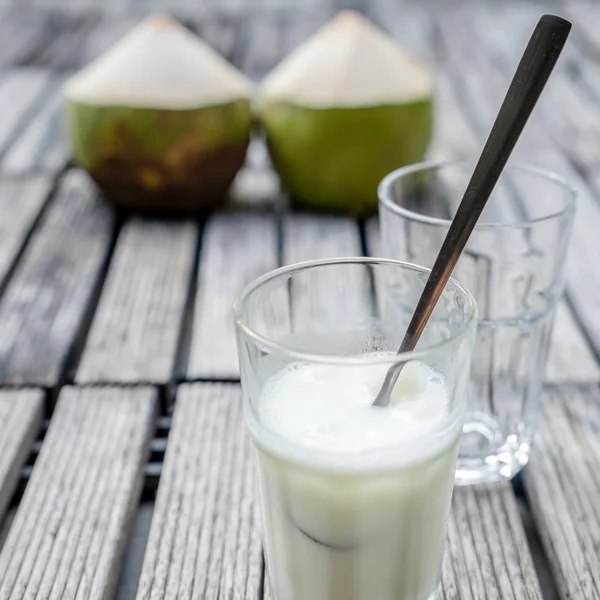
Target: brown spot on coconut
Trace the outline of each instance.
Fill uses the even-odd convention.
[[[272,160],[294,204],[314,209],[364,215],[374,211],[377,206],[377,186],[384,175],[397,168],[423,159],[430,140],[432,128],[432,82],[427,69],[400,49],[396,42],[354,11],[343,11],[289,55],[266,77],[259,91],[256,111],[265,130]]]
[[[250,97],[252,86],[246,78],[195,35],[166,16],[154,15],[142,22],[107,52],[69,80],[64,87],[68,127],[75,163],[88,171],[110,202],[138,209],[163,212],[196,212],[210,209],[223,200],[232,181],[243,163],[250,135],[251,121]]]

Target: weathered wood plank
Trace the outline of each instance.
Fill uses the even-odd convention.
[[[209,220],[204,231],[200,259],[197,292],[196,296],[189,363],[187,369],[187,378],[213,377],[226,379],[239,377],[232,311],[231,307],[234,299],[248,282],[277,267],[277,243],[276,222],[272,214],[240,212],[217,215]]]
[[[550,558],[557,584],[563,598],[578,600],[600,598],[600,553],[600,509],[598,501],[600,493],[600,394],[597,387],[579,388],[571,385],[547,390],[542,403],[544,416],[537,435],[536,448],[525,474],[525,486],[545,549]]]
[[[296,280],[292,280],[290,289],[289,316],[293,325],[292,330],[313,331],[321,334],[330,333],[339,328],[347,328],[349,323],[356,322],[364,317],[371,304],[370,282],[366,272],[356,268],[343,267],[332,269],[322,269],[312,272],[309,278],[302,276]],[[356,222],[350,218],[317,216],[305,214],[291,214],[284,217],[283,230],[282,256],[284,264],[336,257],[354,257],[362,255],[359,230]]]
[[[120,569],[120,561],[132,515],[139,498],[156,403],[156,394],[151,388],[94,388],[80,389],[69,387],[63,390],[29,483],[0,556],[0,597],[15,600],[27,597],[36,597],[61,600],[86,598],[99,600],[111,597]]]
[[[72,70],[82,67],[81,59],[86,38],[97,25],[99,20],[99,14],[88,11],[81,13],[61,11],[55,15],[52,24],[55,34],[48,44],[37,53],[32,62],[37,66],[49,67],[56,70]]]
[[[545,381],[554,384],[570,382],[585,383],[600,381],[600,368],[571,311],[564,298],[557,304],[554,325],[546,370]],[[377,218],[369,219],[366,229],[366,239],[368,253],[373,256],[382,256]],[[391,257],[400,260],[410,260],[411,257],[402,255]],[[433,255],[438,249],[432,249]]]
[[[25,244],[29,234],[50,192],[52,183],[50,179],[42,177],[34,177],[27,180],[7,179],[0,181],[0,211],[5,215],[10,215],[10,220],[4,218],[0,223],[0,285],[4,284],[7,276],[19,252]]]
[[[242,429],[239,390],[238,386],[219,384],[188,384],[180,388],[138,594],[138,600],[156,598],[209,598],[218,597],[255,598],[260,580],[261,564],[259,526],[254,497],[255,492],[246,437]],[[443,573],[444,599],[511,598],[515,600],[541,598],[512,487],[505,485],[486,488],[459,488],[455,492]]]
[[[333,16],[336,10],[332,2],[323,2],[323,0],[315,0],[320,4],[314,10],[306,11],[301,11],[299,14],[294,12],[286,12],[281,21],[280,48],[280,54],[277,60],[278,62],[284,58],[301,43],[318,30],[329,19]]]
[[[448,528],[445,551],[442,564],[440,600],[480,600],[484,599],[541,600],[542,596],[518,510],[517,501],[509,483],[504,485],[455,488]],[[265,599],[273,600],[269,590],[268,579],[265,577]]]
[[[457,89],[456,80],[457,68],[454,64],[442,66],[437,72],[436,130],[430,151],[434,157],[450,158],[476,152],[483,141],[486,132],[482,128],[476,129],[465,113],[470,106],[461,101],[461,96],[466,93],[470,98],[478,98],[485,83],[479,80],[477,91],[470,88],[461,91]],[[600,370],[590,348],[565,301],[561,301],[557,308],[551,348],[546,371],[548,381],[555,383],[567,381],[590,382],[600,379]],[[392,26],[392,32],[416,54],[431,64],[435,62],[433,21],[424,12],[412,10],[401,20],[391,18],[389,13],[382,13],[382,19]],[[371,254],[379,255],[377,224],[373,220],[368,226],[367,237]],[[502,206],[509,212],[515,213],[512,194]],[[485,118],[491,123],[494,110],[486,110]],[[446,21],[442,18],[439,28],[444,28]],[[472,112],[478,115],[481,109]],[[477,102],[478,108],[484,102]]]
[[[242,403],[239,385],[230,384],[186,384],[179,388],[167,450],[137,596],[138,600],[186,598],[208,600],[223,598],[257,600],[259,593],[262,570],[262,558],[250,445],[242,420]]]
[[[285,45],[282,36],[281,19],[274,14],[266,15],[258,14],[249,19],[243,51],[237,59],[239,68],[258,85],[261,81],[281,60]]]
[[[303,214],[294,214],[285,216],[283,226],[283,264],[289,264],[309,260],[328,258],[339,256],[358,256],[362,255],[358,225],[352,219],[340,217],[318,216]]]
[[[574,24],[573,33],[577,37],[581,36],[596,58],[600,53],[600,45],[597,39],[597,29],[600,25],[600,12],[597,5],[592,1],[588,2],[569,2],[566,8],[566,18],[571,18]]]
[[[240,29],[241,19],[229,18],[222,15],[218,16],[213,14],[195,22],[195,28],[198,35],[228,60],[237,63],[239,58],[236,54],[236,48],[240,38],[243,34]],[[194,10],[189,12],[194,15]],[[192,3],[191,7],[197,4]]]
[[[444,600],[479,600],[483,598],[514,600],[541,600],[541,593],[512,488],[508,483],[494,486],[465,487],[455,488],[442,571],[442,587]]]
[[[0,154],[2,154],[18,133],[25,125],[36,103],[40,102],[43,93],[50,83],[51,77],[48,70],[33,68],[10,70],[0,78]]]
[[[79,66],[83,67],[93,60],[99,57],[124,36],[144,18],[140,15],[134,15],[122,14],[117,16],[110,14],[104,14],[101,18],[83,39],[79,52]]]
[[[435,105],[435,129],[433,139],[428,152],[429,157],[447,160],[462,156],[475,155],[482,143],[480,137],[475,133],[464,112],[461,108],[450,78],[447,73],[442,72],[438,77],[436,85],[437,99]]]
[[[581,192],[578,200],[577,213],[567,261],[567,292],[580,320],[586,328],[597,353],[600,346],[600,321],[597,317],[600,305],[590,287],[599,282],[598,273],[588,256],[596,256],[600,251],[600,239],[597,234],[600,224],[600,208],[592,197],[586,184],[557,147],[540,115],[533,115],[517,147],[517,155],[527,161],[536,163],[565,176],[577,186]],[[440,28],[444,36],[444,55],[449,62],[447,66],[462,74],[456,78],[457,84],[463,85],[463,99],[478,99],[468,104],[467,109],[482,131],[489,130],[500,100],[508,84],[509,75],[501,73],[486,53],[487,42],[492,40],[492,36],[484,42],[479,40],[482,51],[473,55],[470,40],[477,39],[476,26],[467,26],[471,16],[464,9],[455,11],[446,11],[440,17],[446,28]],[[468,55],[471,67],[467,72],[462,67]],[[553,121],[564,111],[571,108],[565,107],[554,112]]]
[[[19,175],[38,170],[56,172],[64,168],[68,160],[70,153],[68,146],[63,113],[63,101],[61,88],[64,78],[56,75],[44,91],[45,98],[41,107],[35,111],[26,124],[19,129],[12,143],[7,149],[0,162],[0,173],[4,175]]]
[[[40,428],[43,411],[43,392],[38,389],[24,389],[22,390],[6,390],[0,391],[0,519],[3,517],[19,479],[20,469],[30,452],[32,443]]]
[[[139,504],[132,523],[129,539],[122,562],[122,568],[121,573],[114,596],[114,600],[134,600],[136,595],[149,533],[150,529],[154,505],[154,500],[150,501],[143,501]]]
[[[20,12],[17,7],[16,11],[5,11],[0,22],[0,67],[7,68],[26,65],[39,48],[49,41],[49,21],[48,16],[39,12]]]
[[[495,106],[503,95],[506,82],[490,65],[480,66],[481,52],[470,62],[475,65],[465,73],[461,66],[467,58],[467,49],[472,47],[465,40],[473,38],[474,33],[470,31],[454,35],[463,25],[453,11],[442,11],[441,16],[434,11],[426,13],[413,8],[404,19],[392,18],[391,12],[384,12],[380,17],[392,26],[392,33],[407,44],[412,51],[431,64],[436,60],[443,63],[438,69],[438,93],[436,134],[432,147],[432,155],[439,156],[463,155],[476,149],[478,138],[481,144],[495,116]],[[571,311],[562,301],[556,314],[555,331],[547,368],[548,379],[553,382],[572,380],[584,382],[595,381],[600,377],[600,371],[589,346],[575,323]],[[546,151],[545,158],[539,163],[549,167],[566,168],[569,176],[573,175],[572,169],[555,153]],[[507,194],[507,202],[502,203],[503,210],[513,211],[514,194]],[[530,152],[535,151],[536,145],[525,141]],[[479,15],[483,8],[473,8],[474,15]],[[436,31],[440,31],[442,36],[436,45]],[[546,147],[549,143],[538,140],[537,145]],[[493,95],[488,90],[492,82]],[[437,47],[437,58],[433,53]],[[482,48],[486,44],[481,40]]]
[[[566,301],[562,300],[557,305],[549,355],[546,370],[546,382],[556,384],[571,382],[576,383],[588,383],[600,381],[600,368],[588,343],[583,336],[581,329]]]
[[[536,107],[534,124],[553,123],[552,127],[545,127],[545,132],[555,145],[562,148],[568,159],[576,164],[586,175],[585,180],[598,189],[598,137],[600,130],[598,123],[598,92],[600,88],[597,77],[600,73],[598,62],[581,51],[576,43],[578,30],[575,26],[573,38],[567,45],[546,92]],[[484,56],[491,68],[508,78],[519,58],[519,50],[525,44],[539,13],[533,4],[524,4],[518,11],[500,5],[479,10],[470,26],[486,31]],[[510,32],[500,33],[510,22]],[[591,16],[598,11],[589,11]]]
[[[5,383],[27,383],[50,387],[58,383],[69,353],[75,342],[110,247],[114,219],[112,211],[98,199],[87,177],[76,169],[64,177],[47,211],[26,247],[0,302],[0,380]]]
[[[101,4],[94,0],[0,0],[0,6],[19,7],[24,6],[54,11],[60,14],[87,14],[91,12],[107,13],[116,15],[134,13],[144,14],[152,10],[168,10],[176,14],[196,18],[201,15],[211,18],[216,14],[223,14],[234,17],[243,17],[250,11],[276,11],[319,10],[322,5],[322,0],[205,0],[201,3],[195,3],[191,0],[171,0],[167,2],[159,0],[107,0]]]
[[[580,52],[569,63],[569,78],[563,77],[555,86],[555,93],[551,98],[554,102],[547,102],[542,108],[549,104],[547,112],[560,110],[561,114],[555,125],[549,132],[555,141],[583,175],[588,183],[597,193],[600,188],[600,177],[598,173],[599,160],[597,155],[598,145],[598,98],[600,98],[600,86],[597,80],[600,75],[600,66],[597,61]]]
[[[173,378],[177,348],[193,266],[198,233],[197,225],[193,222],[166,222],[134,218],[125,224],[120,234],[98,307],[76,376],[77,383],[104,382],[138,383],[143,382],[166,384]]]

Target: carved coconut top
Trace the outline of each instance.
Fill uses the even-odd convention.
[[[316,107],[366,106],[403,103],[428,98],[433,93],[430,75],[424,66],[404,52],[395,41],[356,12],[347,10],[341,12],[321,29],[301,44],[278,65],[265,79],[260,91],[260,100],[272,99],[286,100],[297,104]]]
[[[253,85],[237,70],[203,41],[166,15],[152,15],[137,26],[109,50],[65,83],[65,95],[69,100],[94,105],[122,105],[136,107],[175,109],[187,109],[230,102],[240,98],[249,98]]]

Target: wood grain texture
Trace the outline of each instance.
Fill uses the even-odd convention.
[[[26,124],[31,113],[35,109],[36,103],[40,102],[45,89],[50,83],[52,77],[47,69],[13,69],[0,76],[0,154],[3,153],[18,133]]]
[[[600,368],[587,340],[583,336],[581,328],[568,304],[563,299],[557,306],[546,371],[546,382],[553,384],[560,384],[572,382],[579,383],[592,383],[600,380]]]
[[[237,384],[186,384],[179,387],[167,450],[137,596],[137,600],[173,599],[208,600],[226,599],[257,600],[261,583],[262,559],[250,444],[243,425],[241,392]]]
[[[564,386],[547,390],[543,399],[543,418],[537,434],[535,451],[525,473],[525,486],[545,549],[550,558],[557,584],[563,598],[574,600],[597,600],[600,596],[600,552],[600,506],[598,500],[600,496],[600,393],[597,387]]]
[[[550,82],[548,90],[541,98],[536,108],[529,146],[531,152],[536,139],[542,133],[553,141],[554,152],[561,151],[578,173],[583,173],[586,183],[597,190],[598,176],[597,138],[600,132],[598,121],[598,92],[600,88],[598,82],[599,66],[595,56],[583,50],[578,42],[581,32],[578,20],[574,27],[574,34],[566,46]],[[531,4],[524,4],[519,11],[509,10],[503,5],[478,11],[476,19],[469,19],[466,24],[473,30],[477,28],[488,32],[483,57],[492,72],[508,78],[518,59],[519,48],[524,45],[538,16],[536,7]],[[509,34],[499,35],[498,31],[510,24]],[[599,11],[589,10],[590,21]],[[551,127],[543,126],[547,123],[552,123]]]
[[[589,383],[600,380],[600,368],[573,314],[565,300],[561,300],[556,307],[555,321],[551,339],[548,360],[545,373],[545,381],[554,384],[559,384],[568,382]],[[378,218],[373,218],[368,221],[366,228],[366,237],[368,253],[373,256],[382,256],[380,244]],[[396,259],[410,260],[408,256],[395,256]]]
[[[487,599],[520,600],[541,600],[541,593],[512,488],[508,483],[502,485],[455,488],[442,569],[442,599],[447,600],[478,600]]]
[[[273,13],[264,15],[255,15],[249,19],[245,32],[246,38],[243,51],[239,57],[239,68],[257,84],[275,67],[285,53],[282,35],[281,18]]]
[[[20,127],[11,144],[0,161],[0,175],[20,175],[37,170],[53,172],[57,172],[65,167],[70,154],[65,127],[63,108],[62,85],[66,77],[62,76],[55,76],[44,91],[45,98],[41,106],[30,115],[24,125]]]
[[[502,37],[494,35],[482,36],[481,32],[483,15],[498,12],[493,6],[487,5],[468,8],[464,5],[457,6],[452,11],[439,8],[428,12],[412,8],[403,19],[392,18],[395,9],[388,7],[381,16],[392,28],[392,33],[407,44],[413,52],[431,64],[438,62],[438,82],[437,125],[431,152],[433,156],[449,157],[477,151],[492,123],[511,74],[500,75],[496,66],[483,62],[483,57],[492,45],[487,42],[490,37]],[[599,380],[600,370],[589,345],[574,318],[570,308],[563,300],[557,309],[553,338],[547,368],[547,380],[556,383],[567,381],[591,382]],[[579,180],[565,160],[539,135],[544,135],[534,117],[517,148],[517,153],[528,162],[539,156],[535,150],[543,147],[544,156],[536,163],[572,175]],[[514,205],[514,194],[507,189],[497,189],[494,193],[502,193],[503,218],[518,218],[518,207]],[[468,39],[478,38],[482,51],[470,59],[471,46]],[[493,20],[487,19],[485,30],[493,30]],[[466,72],[462,67],[468,59],[472,67]],[[472,20],[472,29],[467,29],[464,23]],[[522,44],[513,44],[517,54]],[[531,128],[538,133],[532,138]],[[507,20],[506,29],[512,29]],[[568,267],[569,277],[573,270]]]
[[[302,261],[344,256],[358,256],[362,255],[358,226],[352,219],[341,217],[320,216],[304,214],[291,214],[285,216],[283,226],[283,264],[289,264]]]
[[[597,353],[600,339],[600,322],[597,318],[599,308],[596,296],[590,289],[598,279],[598,273],[588,256],[596,256],[600,251],[600,239],[596,233],[600,227],[600,208],[591,193],[588,186],[554,142],[544,119],[536,112],[532,117],[515,151],[517,158],[540,165],[568,178],[580,191],[574,228],[567,260],[567,292],[580,321],[586,329]],[[444,68],[453,70],[456,85],[462,87],[462,97],[469,115],[482,133],[489,130],[498,106],[507,86],[510,75],[491,58],[489,49],[500,36],[490,34],[483,40],[480,30],[484,23],[502,23],[501,12],[496,7],[493,17],[487,16],[487,21],[483,21],[486,13],[476,13],[476,18],[463,8],[456,11],[444,11],[437,17],[444,42],[443,54],[447,62]],[[561,113],[572,110],[570,106],[563,105],[553,111],[552,121],[559,118]],[[477,39],[482,51],[472,55],[472,39]],[[468,55],[472,67],[466,72],[462,67]],[[546,94],[552,94],[552,81]],[[512,24],[506,31],[515,29]],[[521,40],[517,48],[525,43]]]
[[[64,177],[48,209],[28,243],[0,302],[0,380],[5,383],[25,383],[51,387],[58,383],[70,350],[75,342],[110,247],[113,219],[112,211],[98,199],[87,177],[74,169]]]
[[[78,56],[81,66],[84,66],[96,59],[106,52],[129,32],[134,27],[143,20],[143,15],[138,15],[122,14],[117,16],[109,13],[103,15],[94,25],[85,36],[79,49]],[[111,0],[107,0],[108,5]]]
[[[303,274],[289,282],[289,315],[293,331],[312,331],[321,335],[341,329],[347,329],[350,323],[361,321],[371,309],[371,289],[367,271],[360,266],[321,268]],[[284,217],[283,228],[282,258],[284,264],[337,257],[355,257],[363,255],[357,223],[350,218],[318,216],[305,214],[289,214]]]
[[[192,222],[165,222],[135,218],[126,223],[120,233],[100,300],[76,375],[76,381],[80,383],[103,382],[139,383],[146,382],[165,384],[173,378],[178,341],[192,273],[198,233],[197,225]]]
[[[43,392],[38,389],[24,389],[22,390],[6,390],[0,391],[0,519],[3,517],[19,479],[20,469],[29,454],[33,442],[40,428],[43,411]]]
[[[146,0],[106,0],[101,4],[94,0],[29,0],[25,3],[18,0],[0,0],[0,7],[5,7],[10,9],[26,7],[41,9],[47,12],[56,12],[59,16],[69,15],[72,20],[72,15],[95,13],[104,13],[117,16],[130,13],[145,15],[149,11],[162,11],[169,10],[180,16],[188,16],[195,19],[200,15],[211,18],[216,14],[223,14],[244,17],[249,10],[318,10],[322,4],[322,0],[206,0],[201,3],[195,3],[190,0]]]
[[[10,215],[10,219],[0,219],[0,285],[3,284],[20,251],[24,246],[37,218],[49,195],[52,183],[49,178],[39,176],[26,179],[18,179],[8,178],[0,181],[0,211],[5,215]]]
[[[4,10],[4,14],[0,20],[0,66],[4,69],[12,67],[22,66],[27,63],[40,47],[49,42],[52,32],[49,26],[49,16],[36,11],[19,11],[20,6],[15,10]],[[7,2],[3,1],[0,6],[5,9]]]
[[[155,392],[149,388],[96,388],[80,389],[69,387],[62,390],[56,409],[30,480],[0,555],[0,597],[12,600],[26,598],[103,600],[111,597],[120,569],[120,561],[132,514],[139,498],[156,402]]]
[[[441,587],[437,597],[442,600],[541,600],[542,596],[520,517],[514,492],[508,483],[496,486],[486,486],[455,488],[449,522],[441,575]],[[274,600],[270,592],[268,578],[265,577],[265,600]]]
[[[320,5],[315,10],[303,11],[299,14],[292,12],[285,12],[282,16],[280,24],[281,31],[280,34],[279,55],[277,58],[277,62],[282,60],[310,36],[314,34],[321,27],[336,13],[337,8],[332,1],[316,0]]]
[[[85,40],[95,28],[100,18],[97,12],[88,11],[79,14],[75,11],[63,11],[53,16],[50,22],[54,34],[38,51],[33,58],[32,63],[37,66],[47,67],[57,71],[78,69],[82,67],[82,58],[84,54]]]
[[[575,31],[578,38],[579,46],[583,42],[588,50],[592,51],[600,48],[597,38],[597,27],[600,26],[600,12],[596,3],[592,2],[569,2],[565,9],[565,17],[573,20],[575,27]]]
[[[276,223],[273,215],[241,212],[218,215],[209,220],[204,231],[200,259],[197,290],[196,294],[189,363],[187,369],[187,378],[211,377],[216,378],[235,378],[239,376],[232,309],[233,300],[249,282],[277,266],[277,242]]]
[[[245,20],[232,16],[213,14],[200,19],[194,19],[193,24],[195,30],[197,34],[220,54],[230,61],[236,63],[239,68],[239,56],[236,55],[236,49],[240,49],[240,39],[245,34],[242,30],[242,24],[246,24]]]

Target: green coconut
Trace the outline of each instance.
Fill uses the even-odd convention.
[[[169,212],[208,210],[224,198],[231,183],[244,161],[251,128],[250,82],[199,38],[165,15],[153,15],[141,23],[105,54],[70,79],[64,86],[68,127],[75,163],[88,171],[110,202],[135,208]]]
[[[284,186],[295,203],[308,208],[362,215],[372,212],[377,207],[377,186],[384,175],[397,168],[423,159],[430,140],[432,128],[432,82],[427,69],[402,51],[392,39],[354,11],[344,11],[298,47],[267,76],[259,90],[257,111],[265,131],[272,160]]]

